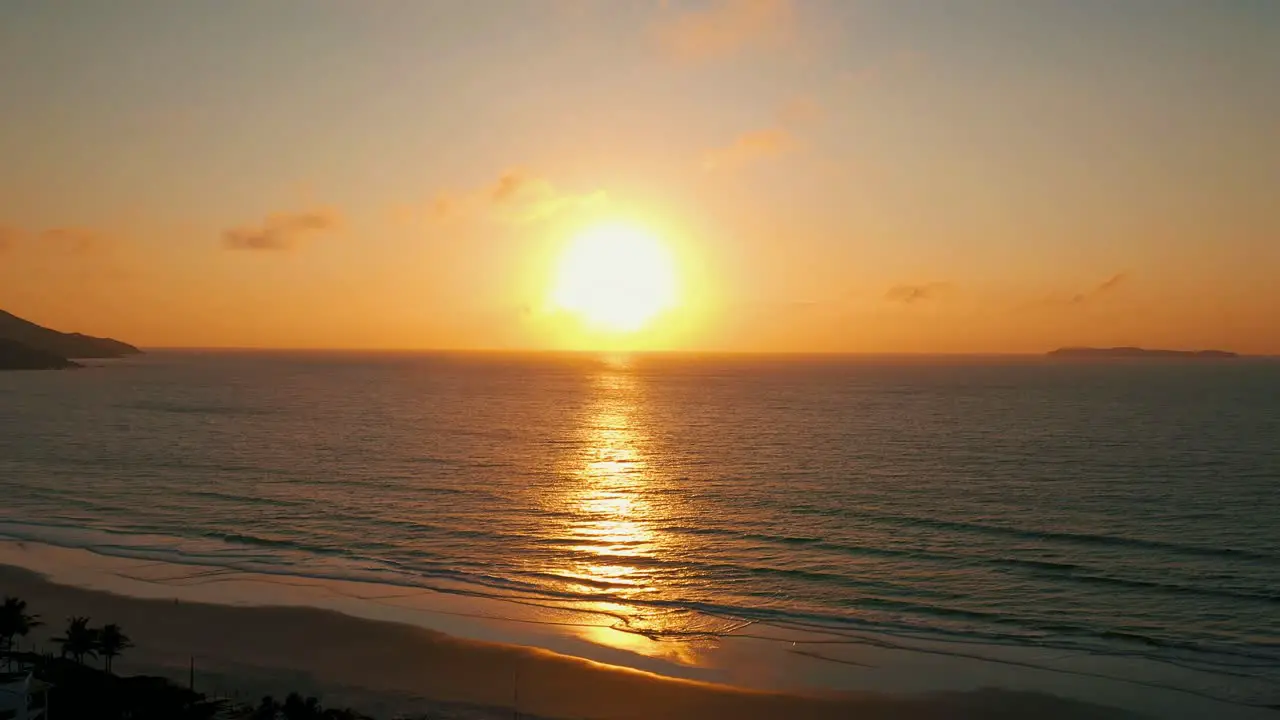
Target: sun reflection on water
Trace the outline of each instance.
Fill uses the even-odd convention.
[[[668,479],[651,464],[650,439],[644,424],[644,387],[624,361],[615,360],[602,369],[593,380],[591,400],[581,422],[576,450],[565,457],[562,467],[567,495],[561,500],[571,519],[565,530],[573,560],[551,572],[570,581],[573,592],[601,597],[581,609],[616,617],[616,623],[583,626],[582,637],[598,644],[691,665],[698,664],[699,643],[671,639],[670,632],[681,630],[676,614],[627,601],[662,600],[672,578],[655,562],[672,557],[679,541],[661,530],[667,508],[655,506],[652,497]]]
[[[568,469],[574,480],[568,505],[573,516],[570,532],[576,553],[591,560],[579,563],[572,573],[615,595],[652,591],[647,573],[624,559],[630,557],[651,557],[654,550],[651,523],[652,510],[643,492],[650,479],[641,448],[644,440],[639,431],[636,415],[638,388],[634,378],[624,372],[606,371],[595,379],[592,405],[582,424],[582,442],[578,455]]]

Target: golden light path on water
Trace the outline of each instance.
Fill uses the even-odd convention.
[[[590,642],[689,665],[698,665],[701,650],[709,649],[708,640],[657,640],[658,633],[687,630],[688,614],[629,604],[626,600],[664,600],[663,574],[646,561],[656,558],[671,559],[679,547],[679,538],[661,530],[675,508],[653,500],[658,495],[670,499],[671,494],[655,492],[672,479],[662,475],[649,455],[651,439],[646,432],[643,383],[631,373],[625,358],[613,358],[593,379],[590,401],[579,425],[579,442],[562,467],[566,476],[564,506],[573,517],[565,531],[576,559],[570,566],[550,569],[554,574],[577,580],[572,589],[578,593],[602,595],[602,601],[587,603],[582,609],[605,613],[621,618],[615,625],[589,625],[581,628],[582,636]]]

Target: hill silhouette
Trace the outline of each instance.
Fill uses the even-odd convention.
[[[77,364],[61,356],[28,346],[10,339],[0,338],[0,370],[22,370],[59,369],[79,366]]]
[[[126,343],[109,338],[102,338],[76,333],[64,333],[44,327],[0,309],[0,339],[8,340],[33,350],[64,358],[113,358],[142,353],[139,349]]]

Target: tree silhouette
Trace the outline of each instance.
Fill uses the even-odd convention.
[[[349,708],[339,709],[330,708],[325,710],[321,716],[322,720],[372,720],[372,719]]]
[[[372,720],[372,719],[349,708],[339,709],[330,708],[325,710],[321,716],[322,720]]]
[[[277,720],[279,714],[281,710],[281,705],[271,696],[264,696],[260,703],[251,716],[251,720]]]
[[[123,634],[119,625],[111,623],[98,630],[96,639],[98,651],[104,659],[104,669],[111,674],[114,658],[120,655],[126,650],[132,648],[133,644],[129,637]]]
[[[25,637],[30,630],[42,624],[37,616],[26,613],[27,603],[17,597],[5,596],[0,607],[0,649],[7,651],[12,651],[15,637]]]
[[[63,658],[70,654],[77,663],[82,664],[86,655],[96,656],[97,638],[97,630],[87,626],[90,618],[77,616],[68,618],[68,625],[63,637],[53,639],[60,644]]]
[[[298,693],[294,692],[288,695],[282,707],[282,714],[286,720],[320,720],[323,710],[317,698],[313,697],[308,697],[304,700]]]

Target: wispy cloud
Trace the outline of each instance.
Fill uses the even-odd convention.
[[[944,296],[954,289],[950,283],[944,282],[931,282],[922,284],[903,284],[892,287],[885,294],[884,299],[888,301],[910,305],[926,301],[936,300]]]
[[[435,220],[446,220],[457,215],[460,210],[460,202],[458,198],[449,193],[442,193],[436,197],[431,201],[428,209],[428,213],[431,218]]]
[[[494,203],[503,203],[512,200],[520,193],[521,189],[529,186],[531,182],[536,182],[536,179],[530,178],[524,169],[512,169],[504,172],[499,178],[490,191],[490,197]]]
[[[789,131],[779,128],[773,128],[742,133],[727,146],[712,149],[703,154],[702,165],[706,172],[730,172],[739,170],[757,161],[776,157],[789,151],[796,140]]]
[[[702,157],[702,169],[707,172],[734,172],[764,160],[776,158],[792,152],[800,143],[798,133],[822,114],[817,102],[806,96],[794,98],[779,109],[777,122],[771,127],[745,132],[737,136],[729,144],[707,150]]]
[[[782,106],[779,112],[779,121],[785,127],[798,128],[806,126],[820,118],[822,111],[821,105],[812,96],[802,95],[794,98]]]
[[[1100,283],[1088,292],[1075,294],[1068,303],[1077,305],[1086,303],[1114,293],[1129,282],[1129,274],[1125,272],[1119,272]]]
[[[28,232],[19,227],[0,224],[0,252],[17,249],[19,245],[24,245],[31,250],[38,253],[50,253],[66,255],[93,255],[111,251],[123,238],[108,231],[82,226],[62,226]]]
[[[660,18],[656,27],[656,36],[663,49],[678,59],[696,61],[731,56],[749,48],[781,46],[790,34],[793,16],[793,4],[791,0],[716,0],[710,6],[696,9],[682,8],[683,2],[663,2]]]
[[[1018,310],[1033,311],[1054,308],[1080,308],[1104,302],[1122,295],[1132,282],[1131,272],[1124,271],[1113,274],[1087,290],[1072,293],[1059,292],[1031,299],[1017,306]]]
[[[39,242],[47,247],[75,254],[88,254],[104,248],[110,244],[111,238],[107,233],[89,228],[81,227],[60,227],[42,231],[38,236]]]
[[[223,231],[223,241],[226,248],[236,250],[252,250],[285,251],[297,248],[306,236],[329,231],[341,225],[341,216],[335,211],[328,208],[292,213],[282,213],[269,215],[257,226],[244,226]]]
[[[505,172],[490,191],[494,211],[504,220],[517,223],[528,223],[546,219],[568,212],[592,210],[608,203],[608,194],[602,190],[577,193],[561,189],[547,178],[535,175],[525,170],[518,169]]]
[[[24,235],[23,231],[18,228],[4,225],[0,225],[0,253],[6,252],[15,246]]]
[[[601,190],[578,193],[563,190],[548,179],[524,168],[516,167],[503,171],[496,180],[482,187],[460,191],[445,191],[438,194],[429,202],[425,210],[426,219],[433,222],[442,222],[481,216],[518,224],[542,220],[568,211],[585,210],[604,205],[608,202],[608,194]],[[410,210],[402,215],[411,222],[425,214],[420,210]]]

